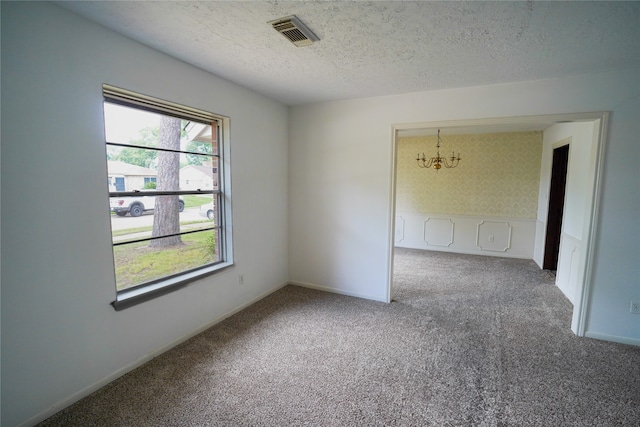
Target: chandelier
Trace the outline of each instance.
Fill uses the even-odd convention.
[[[458,166],[460,160],[461,160],[459,152],[457,156],[452,150],[452,155],[449,157],[441,157],[439,152],[441,140],[440,135],[440,129],[438,129],[437,140],[437,152],[436,156],[428,159],[426,158],[424,152],[422,155],[418,154],[417,161],[419,168],[429,168],[433,167],[437,172],[443,165],[447,168],[454,168]]]

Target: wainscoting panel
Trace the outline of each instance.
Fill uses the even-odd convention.
[[[434,250],[439,251],[498,256],[531,259],[533,255],[536,223],[535,219],[434,215],[426,213],[415,213],[397,212],[396,225],[395,245],[399,247]]]
[[[533,259],[542,270],[543,261],[544,249],[546,226],[546,222],[538,219],[536,222],[535,236],[534,251]]]
[[[512,228],[507,221],[486,221],[484,220],[479,223],[477,227],[476,244],[480,250],[498,252],[507,252],[511,245],[511,236]]]
[[[561,236],[556,279],[556,284],[569,300],[574,305],[578,284],[582,282],[580,264],[582,247],[582,241],[570,235],[563,232]]]
[[[454,229],[455,223],[449,218],[427,218],[424,222],[424,241],[429,246],[433,246],[448,247],[452,245],[454,241]]]

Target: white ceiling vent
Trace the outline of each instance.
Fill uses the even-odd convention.
[[[292,15],[267,22],[271,25],[286,38],[298,47],[306,46],[310,45],[314,42],[320,39],[310,30],[295,16]]]

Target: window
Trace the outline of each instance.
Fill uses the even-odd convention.
[[[113,306],[119,310],[176,289],[193,280],[232,264],[229,192],[224,188],[229,176],[224,154],[229,150],[224,141],[225,130],[228,126],[228,119],[205,112],[142,95],[103,84],[105,132],[113,253],[117,296]],[[195,164],[205,180],[202,188],[180,188],[181,175],[189,173]]]
[[[156,188],[156,184],[157,178],[155,177],[145,177],[144,180],[144,188],[147,189],[154,189]]]

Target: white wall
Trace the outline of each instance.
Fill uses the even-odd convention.
[[[592,298],[587,318],[587,336],[640,344],[640,316],[629,313],[629,301],[640,298],[640,246],[638,213],[640,209],[639,175],[640,165],[639,122],[640,112],[639,69],[602,74],[582,75],[566,78],[349,100],[291,108],[289,127],[290,216],[289,229],[290,277],[292,281],[338,292],[385,300],[389,267],[391,208],[392,124],[601,111],[611,111],[604,169],[601,206],[595,243]]]
[[[150,49],[48,3],[2,2],[2,201],[2,425],[32,424],[155,354],[232,311],[273,290],[287,281],[287,107]],[[193,283],[183,289],[117,313],[110,305],[115,297],[106,181],[107,176],[103,130],[101,84],[107,83],[231,117],[231,129],[235,267]],[[245,284],[238,286],[238,274],[244,274]]]
[[[587,238],[590,194],[593,188],[592,183],[594,178],[597,135],[593,135],[596,127],[594,122],[585,122],[581,123],[558,123],[545,130],[544,134],[536,233],[536,245],[534,259],[541,267],[543,261],[553,155],[553,150],[568,143],[569,153],[564,209],[556,281],[557,285],[572,303],[576,301],[578,285],[582,281],[583,259],[584,252],[583,241]]]

